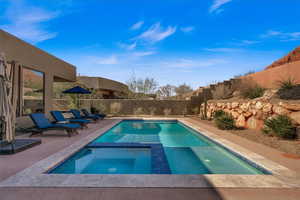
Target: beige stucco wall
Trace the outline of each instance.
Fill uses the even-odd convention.
[[[45,104],[44,108],[46,115],[52,108],[53,102],[52,98],[53,88],[53,81],[76,81],[76,68],[72,65],[61,60],[49,54],[42,50],[35,47],[0,29],[0,51],[5,53],[7,61],[16,61],[16,69],[20,69],[18,71],[20,79],[21,77],[20,84],[22,81],[22,67],[26,67],[34,70],[39,71],[44,73],[44,96],[45,94],[44,104]],[[18,95],[22,97],[22,92]]]
[[[76,81],[76,68],[72,65],[47,53],[44,51],[29,44],[6,32],[0,29],[0,50],[4,52],[6,56],[7,60],[15,60],[20,64],[33,69],[39,71],[49,74],[49,76],[54,77],[68,81]]]
[[[278,81],[283,80],[287,80],[285,79],[291,78],[298,83],[300,83],[300,61],[296,61],[296,62],[285,64],[277,67],[262,71],[246,76],[247,79],[249,77],[263,87],[266,88],[278,88]]]

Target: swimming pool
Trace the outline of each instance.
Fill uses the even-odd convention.
[[[268,172],[251,164],[241,157],[236,155],[194,130],[177,121],[131,120],[124,120],[96,139],[49,172],[52,174],[268,174]]]

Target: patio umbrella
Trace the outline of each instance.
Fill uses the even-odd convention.
[[[0,53],[0,117],[3,124],[4,134],[4,135],[3,139],[7,142],[11,143],[14,139],[14,115],[13,106],[11,101],[12,93],[12,76],[9,76],[8,72],[7,71],[7,65],[5,59],[4,53]],[[10,74],[13,74],[13,69],[12,67]]]
[[[79,109],[79,94],[91,94],[91,91],[90,91],[79,86],[75,86],[77,87],[74,87],[70,89],[63,91],[63,93],[68,94],[77,94],[77,106]]]

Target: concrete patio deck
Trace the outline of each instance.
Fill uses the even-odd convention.
[[[0,188],[0,199],[50,199],[142,199],[220,199],[299,199],[300,193],[300,189],[278,189],[236,188],[232,189],[226,188],[151,188],[53,188],[7,187],[5,188]],[[43,143],[40,145],[26,151],[14,155],[6,156],[0,156],[0,181],[1,181],[18,172],[51,155],[58,152],[90,134],[102,127],[111,124],[114,120],[104,120],[97,124],[91,124],[89,129],[81,131],[81,134],[69,138],[61,134],[57,135],[50,134],[41,138]],[[284,157],[282,153],[268,147],[254,143],[245,139],[211,127],[204,124],[195,118],[185,119],[202,127],[207,130],[219,134],[219,136],[229,140],[250,150],[297,172],[297,178],[300,173],[300,161]]]

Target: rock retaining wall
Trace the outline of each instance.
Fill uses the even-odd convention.
[[[300,101],[296,101],[290,102],[285,101],[273,102],[261,100],[237,101],[216,101],[212,100],[207,103],[206,113],[209,119],[213,119],[213,113],[218,110],[222,110],[230,114],[234,117],[236,121],[236,125],[239,127],[253,129],[262,129],[265,119],[279,115],[287,115],[298,125],[300,125]],[[204,103],[201,107],[201,112],[203,113],[205,109]]]

